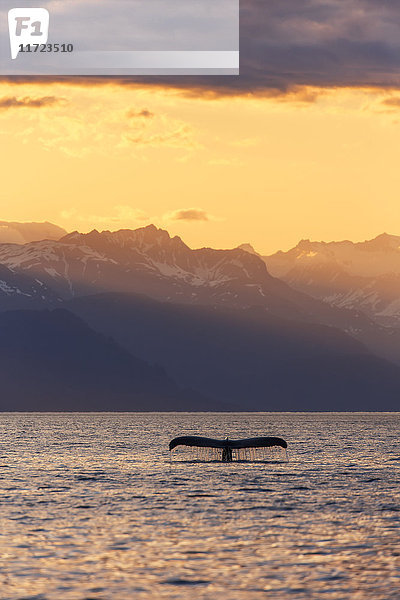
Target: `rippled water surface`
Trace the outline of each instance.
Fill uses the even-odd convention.
[[[84,599],[222,598],[226,600],[279,599],[400,599],[400,451],[399,434],[400,414],[175,414],[4,414],[0,415],[0,599],[30,598],[55,600]],[[181,461],[177,452],[171,463],[167,446],[171,437],[185,433],[223,437],[274,435],[285,437],[289,445],[289,462],[250,462],[232,463]]]

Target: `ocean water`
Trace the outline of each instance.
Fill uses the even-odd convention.
[[[127,414],[105,413],[99,414],[0,414],[0,599],[99,600],[199,598],[233,600],[284,599],[400,599],[400,414],[375,414],[167,413]],[[278,435],[288,440],[289,461],[223,463],[186,460],[177,451],[172,462],[168,451],[168,440],[182,433],[234,438],[261,435]]]

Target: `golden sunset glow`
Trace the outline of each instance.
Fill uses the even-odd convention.
[[[400,2],[376,0],[241,0],[130,0],[44,0],[39,6],[0,1],[0,433],[1,446],[0,509],[0,600],[178,599],[292,600],[399,599],[400,355]]]
[[[20,84],[3,82],[0,86],[0,119],[2,179],[1,202],[1,219],[21,221],[52,221],[70,230],[134,228],[153,223],[181,236],[190,246],[231,247],[249,241],[263,254],[292,247],[300,238],[364,240],[384,231],[394,231],[399,215],[399,191],[398,146],[400,142],[400,109],[398,92],[385,90],[296,88],[290,95],[209,97],[160,87],[135,87],[109,83],[105,85],[73,85],[66,83],[40,83]]]

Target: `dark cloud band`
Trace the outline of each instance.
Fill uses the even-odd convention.
[[[3,110],[15,108],[42,108],[50,106],[60,103],[63,100],[54,96],[47,96],[38,98],[34,98],[28,97],[19,98],[15,96],[5,97],[0,98],[0,110]]]
[[[116,80],[122,85],[146,85],[178,88],[189,94],[209,96],[257,94],[277,97],[291,94],[295,96],[301,86],[330,87],[381,87],[400,88],[400,2],[392,0],[241,0],[240,76],[221,76],[120,78]],[[84,80],[74,79],[75,83],[106,83],[111,79],[89,78]],[[302,101],[314,101],[310,96]]]

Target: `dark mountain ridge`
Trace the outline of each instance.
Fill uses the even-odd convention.
[[[78,317],[64,309],[49,311],[13,311],[0,314],[0,372],[1,390],[0,411],[121,411],[137,410],[141,411],[156,410],[209,410],[217,406],[221,409],[223,405],[210,401],[192,391],[179,388],[159,366],[152,366],[141,359],[135,357],[108,337],[94,331]]]
[[[230,308],[193,306],[164,303],[142,296],[114,294],[101,294],[94,296],[77,298],[66,303],[67,308],[87,321],[94,328],[107,335],[111,335],[129,351],[147,361],[162,364],[177,382],[209,397],[235,403],[243,410],[397,410],[400,390],[400,368],[371,354],[365,346],[339,330],[324,326],[289,321],[267,314],[260,308],[240,310]]]

